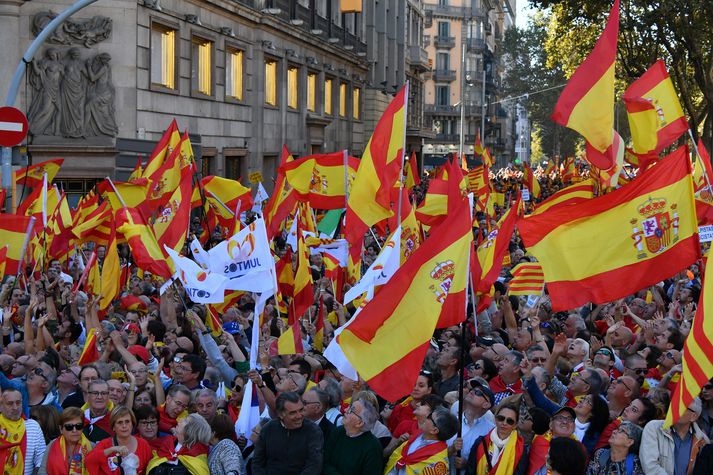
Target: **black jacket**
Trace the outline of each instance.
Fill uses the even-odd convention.
[[[287,430],[279,419],[275,419],[266,424],[262,429],[254,450],[252,469],[253,475],[318,475],[322,472],[324,438],[321,428],[308,419],[304,419],[302,427],[295,430]]]

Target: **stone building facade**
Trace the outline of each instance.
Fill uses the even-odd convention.
[[[41,49],[28,69],[26,86],[21,89],[16,105],[30,115],[32,134],[27,145],[34,163],[62,156],[66,161],[57,179],[70,194],[78,195],[89,190],[96,180],[109,176],[124,180],[140,156],[145,157],[174,117],[182,131],[188,130],[204,173],[246,179],[252,171],[261,171],[270,190],[283,142],[296,156],[345,149],[360,156],[373,128],[370,101],[388,102],[387,95],[371,82],[367,33],[370,29],[368,8],[362,13],[340,13],[339,0],[100,0],[71,17]],[[4,97],[15,67],[38,31],[57,13],[73,3],[69,0],[4,0],[0,2],[0,63],[0,95]]]

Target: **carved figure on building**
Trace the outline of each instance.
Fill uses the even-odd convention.
[[[100,53],[86,60],[82,60],[80,49],[75,47],[67,49],[63,58],[60,49],[50,47],[45,52],[45,57],[32,62],[29,76],[33,92],[28,115],[30,126],[30,133],[34,136],[59,136],[67,138],[84,138],[98,136],[115,137],[118,133],[115,115],[115,90],[113,85],[110,62],[111,56],[107,53]]]
[[[88,87],[85,110],[85,131],[88,136],[108,135],[113,137],[117,135],[118,129],[115,119],[115,109],[114,105],[115,91],[112,81],[111,70],[109,63],[112,57],[107,53],[99,53],[86,64],[90,83]]]
[[[68,19],[63,22],[50,36],[47,40],[48,43],[52,43],[66,45],[79,44],[88,48],[110,37],[112,31],[113,23],[111,18],[99,15],[91,18],[82,20]],[[36,36],[58,15],[51,11],[37,13],[32,20],[32,32]]]
[[[88,65],[80,59],[80,53],[78,48],[74,47],[68,50],[64,63],[64,75],[60,90],[61,94],[61,109],[60,132],[63,137],[74,138],[80,138],[84,136],[84,107],[88,82],[88,73],[87,69]]]
[[[61,109],[60,87],[64,73],[64,66],[60,60],[60,51],[55,48],[48,48],[45,52],[45,56],[42,60],[32,62],[32,71],[30,83],[35,92],[28,113],[28,118],[30,122],[30,132],[34,135],[60,135]]]

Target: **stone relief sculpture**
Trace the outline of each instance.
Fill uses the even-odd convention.
[[[63,22],[47,40],[48,43],[67,45],[77,44],[82,45],[88,48],[98,43],[107,39],[111,35],[113,23],[111,18],[102,16],[95,16],[89,19],[79,20],[68,19]],[[49,11],[36,14],[32,20],[32,32],[36,36],[58,15],[53,12]]]
[[[49,47],[45,52],[44,58],[31,62],[30,84],[33,89],[33,95],[28,114],[30,125],[30,133],[34,136],[59,136],[67,138],[81,138],[101,136],[115,137],[118,132],[115,116],[115,90],[113,85],[110,62],[112,57],[107,53],[100,53],[84,61],[81,58],[79,49],[75,47],[67,49],[63,58],[59,48]]]

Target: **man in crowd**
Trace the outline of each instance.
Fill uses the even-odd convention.
[[[83,406],[85,422],[84,434],[88,440],[95,443],[113,435],[110,420],[110,413],[113,408],[113,404],[109,397],[109,387],[106,381],[98,379],[88,384],[88,402]]]
[[[2,392],[0,403],[0,464],[6,474],[19,473],[25,475],[34,475],[40,466],[46,447],[44,436],[38,423],[31,419],[23,419],[22,414],[22,395],[16,389],[7,389]]]
[[[345,412],[343,425],[337,428],[331,433],[327,442],[324,457],[324,474],[343,474],[352,473],[381,475],[383,473],[382,448],[378,440],[371,432],[378,418],[378,414],[373,406],[360,400],[352,404]]]

